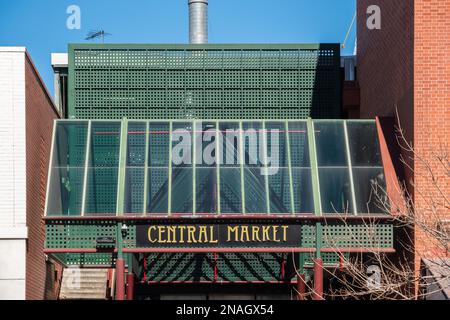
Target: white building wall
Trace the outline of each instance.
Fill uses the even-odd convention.
[[[26,240],[27,236],[26,219],[26,180],[25,105],[25,48],[13,47],[0,47],[0,181],[0,299],[25,299]]]

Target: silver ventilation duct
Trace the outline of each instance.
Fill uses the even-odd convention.
[[[189,42],[193,44],[197,44],[208,43],[208,0],[188,0],[189,10]]]

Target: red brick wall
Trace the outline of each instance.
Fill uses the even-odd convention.
[[[424,218],[432,223],[437,217],[450,219],[450,210],[439,207],[434,214],[430,200],[443,201],[440,191],[447,197],[447,202],[450,195],[450,178],[448,174],[439,163],[438,156],[447,154],[446,161],[450,161],[450,29],[450,0],[415,0],[415,23],[414,32],[415,36],[414,57],[414,111],[415,125],[414,140],[415,148],[420,156],[415,158],[415,169],[416,209]],[[416,248],[426,256],[436,254],[435,247],[424,233],[416,232]],[[429,163],[432,170],[437,179],[436,186],[420,158],[426,159]]]
[[[43,250],[45,233],[42,218],[44,214],[45,196],[53,121],[58,116],[48,95],[27,53],[25,68],[25,78],[26,86],[25,90],[26,104],[26,172],[27,180],[26,185],[27,199],[26,208],[28,235],[26,258],[26,299],[44,299],[46,285],[46,274],[50,274],[47,269],[49,267],[45,260]]]
[[[409,142],[413,140],[414,122],[413,101],[414,61],[413,57],[414,47],[414,0],[408,0],[394,1],[390,0],[357,0],[357,62],[361,101],[360,106],[360,118],[373,118],[377,116],[395,116],[398,109],[401,125]],[[368,16],[366,12],[369,5],[378,5],[381,10],[381,30],[369,30],[366,25]],[[410,170],[405,170],[404,175],[409,181],[413,178]],[[405,153],[404,158],[409,159]],[[413,166],[413,162],[408,163]]]
[[[404,0],[400,1],[384,0],[357,0],[358,6],[358,76],[361,89],[361,117],[386,116],[395,115],[395,106],[398,107],[401,124],[406,133],[407,139],[412,142],[416,153],[431,163],[431,167],[443,194],[450,198],[450,183],[448,174],[438,162],[432,152],[450,155],[449,143],[450,139],[450,53],[450,0]],[[415,202],[416,213],[432,223],[435,216],[428,203],[431,199],[442,200],[442,196],[433,185],[432,179],[419,157],[414,156],[409,162],[414,172],[405,168],[405,175]],[[366,26],[367,16],[366,12],[368,5],[378,5],[381,10],[381,30],[369,30]],[[436,246],[416,228],[415,236],[416,248],[423,255],[430,253]],[[450,219],[450,210],[437,210],[438,214]],[[406,158],[410,155],[403,153]]]

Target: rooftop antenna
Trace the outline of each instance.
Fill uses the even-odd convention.
[[[87,35],[85,39],[86,40],[92,40],[101,39],[102,43],[104,43],[104,40],[105,36],[108,36],[112,34],[106,32],[102,29],[100,30],[98,30],[90,31]]]

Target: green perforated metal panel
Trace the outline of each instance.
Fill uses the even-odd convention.
[[[139,264],[142,268],[139,277],[141,281],[215,281],[220,283],[222,281],[279,281],[285,279],[281,267],[282,263],[288,264],[287,255],[276,253],[224,253],[215,255],[212,253],[199,254],[189,253],[166,253],[156,254],[142,254]]]
[[[340,50],[338,44],[304,45],[212,45],[116,45],[74,44],[69,46],[69,117],[81,119],[118,119],[125,117],[132,119],[180,119],[187,118],[210,119],[294,119],[311,117],[318,118],[340,118]]]

